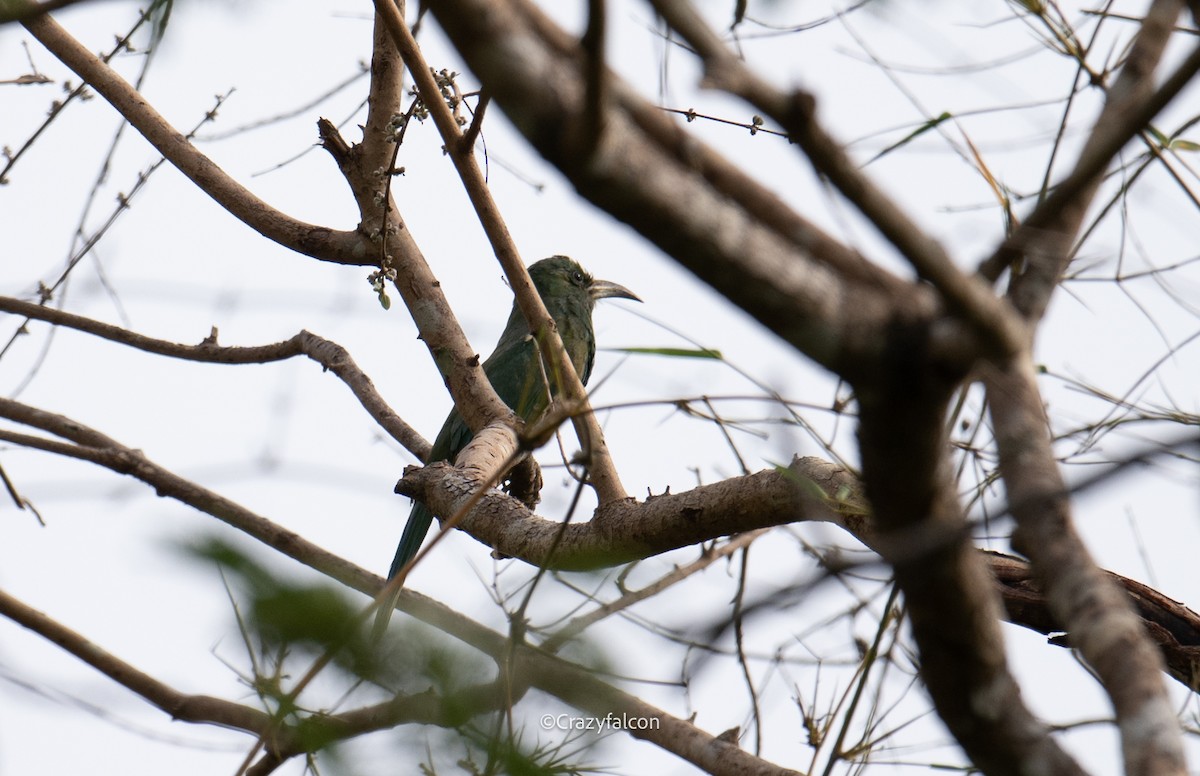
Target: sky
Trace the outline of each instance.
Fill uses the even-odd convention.
[[[630,494],[672,492],[823,451],[818,437],[854,462],[853,419],[828,410],[846,390],[623,225],[590,207],[492,111],[484,131],[488,180],[526,261],[566,252],[599,276],[632,288],[645,303],[601,302],[594,317],[600,348],[591,386],[620,472]],[[795,35],[747,24],[739,44],[749,63],[777,82],[814,91],[822,117],[881,185],[967,269],[986,256],[1005,228],[992,183],[1001,182],[1023,213],[1040,185],[1075,68],[1005,4],[926,4],[892,0]],[[77,419],[366,568],[385,572],[409,507],[391,488],[412,456],[379,433],[343,385],[309,361],[234,368],[157,359],[77,332],[32,325],[0,361],[2,394]],[[0,466],[42,517],[0,505],[0,588],[182,691],[254,701],[243,680],[248,662],[221,575],[181,548],[211,535],[229,540],[284,577],[313,583],[317,576],[135,481],[88,465],[0,445]],[[166,165],[156,170],[54,298],[62,308],[167,340],[198,344],[216,326],[223,344],[263,344],[306,329],[344,345],[399,414],[432,439],[451,404],[403,306],[382,310],[367,283],[368,270],[312,261],[263,240]],[[142,92],[177,128],[190,129],[225,94],[217,119],[199,132],[199,148],[266,201],[298,218],[347,230],[357,222],[353,201],[333,162],[315,144],[315,119],[328,116],[356,141],[371,37],[369,3],[181,2],[145,77]],[[1087,389],[1197,415],[1199,273],[1194,264],[1152,275],[1135,274],[1193,259],[1199,214],[1180,187],[1197,190],[1190,147],[1172,161],[1182,185],[1157,166],[1147,171],[1079,251],[1080,277],[1056,296],[1037,347],[1046,398],[1060,433],[1097,422],[1110,406]],[[245,735],[175,722],[38,637],[0,620],[0,773],[234,773],[251,742]],[[157,155],[130,130],[119,137],[107,178],[88,199],[119,124],[115,111],[96,98],[72,105],[14,166],[0,192],[0,294],[26,299],[62,274],[76,228],[99,229]],[[747,690],[736,662],[683,644],[728,614],[740,566],[725,563],[595,629],[590,644],[634,692],[713,733],[749,724]],[[782,611],[748,621],[746,637],[767,715],[764,756],[802,770],[810,763],[800,723],[803,708],[826,709],[847,686],[855,639],[871,640],[887,593],[869,566],[862,580],[824,581]],[[1200,537],[1195,464],[1161,459],[1100,484],[1076,499],[1078,527],[1099,562],[1195,606],[1200,600],[1193,559]],[[489,353],[512,301],[431,123],[409,130],[394,191],[399,207],[479,353]],[[887,245],[819,181],[797,150],[778,137],[699,119],[687,127],[828,231],[899,274],[910,274]],[[685,53],[664,43],[643,3],[612,2],[609,64],[659,105],[747,123],[751,109],[698,86],[698,72]],[[457,534],[411,576],[409,585],[499,630],[507,626],[492,596],[521,589],[526,571]],[[1072,656],[1028,632],[1006,627],[1010,658],[1032,706],[1053,723],[1068,724],[1109,714],[1105,700]],[[20,28],[0,27],[0,81],[38,69],[52,84],[0,87],[0,145],[16,149],[35,130],[71,75]],[[810,547],[855,546],[828,526],[794,526],[772,532],[753,547],[746,590],[751,601],[817,578]],[[894,762],[959,761],[900,673],[880,679],[891,726],[909,718],[881,757]],[[1167,434],[1160,424],[1140,422],[1094,439],[1078,433],[1059,443],[1070,482]],[[442,736],[438,731],[402,729],[349,745],[323,772],[381,773]],[[114,0],[62,11],[58,20],[92,50],[104,49],[137,18],[135,5]],[[620,774],[692,773],[694,768],[617,734],[586,756]],[[539,588],[534,623],[546,624],[587,606],[577,588],[612,598],[616,573],[574,576]],[[1062,738],[1095,773],[1117,773],[1115,739],[1103,725],[1084,725]],[[785,26],[825,17],[825,4],[749,3],[755,19]],[[1060,175],[1099,105],[1086,89],[1079,97],[1056,171]],[[728,441],[718,426],[678,411],[674,400],[705,395],[733,425]],[[563,515],[572,489],[559,468],[547,468],[542,515]],[[420,37],[430,63],[469,75],[431,22]],[[694,548],[646,560],[628,573],[643,584],[696,557]],[[620,349],[704,346],[721,352],[723,361],[636,356]],[[1113,20],[1097,42],[1097,61],[1116,56],[1127,29]],[[786,422],[765,388],[794,401],[815,435]],[[578,31],[583,3],[552,4],[561,24]],[[1160,126],[1178,128],[1198,98],[1193,88]],[[132,80],[146,61],[141,52],[117,57],[116,69]],[[943,111],[956,117],[874,160]],[[313,704],[334,703],[342,687],[331,678],[313,689]],[[522,704],[530,721],[562,704],[533,696]],[[730,3],[703,3],[706,12],[727,26]],[[1176,691],[1184,717],[1196,725],[1196,701]],[[1068,15],[1090,31],[1083,4],[1067,3]],[[963,416],[973,428],[981,409],[971,393]],[[20,322],[3,316],[0,337],[6,343]],[[857,617],[839,616],[854,599],[866,604]],[[1008,550],[1003,538],[980,538],[981,546]],[[910,767],[878,765],[872,773],[911,772]]]

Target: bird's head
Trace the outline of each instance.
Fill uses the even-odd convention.
[[[581,296],[589,300],[589,306],[597,300],[605,298],[622,298],[641,301],[633,292],[614,282],[595,279],[575,261],[565,256],[554,256],[538,261],[529,267],[529,274],[543,300],[568,296]]]

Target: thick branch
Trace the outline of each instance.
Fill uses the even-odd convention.
[[[592,670],[557,658],[525,645],[513,645],[509,639],[424,596],[405,589],[398,598],[399,608],[513,668],[518,686],[527,683],[598,717],[610,714],[658,720],[652,729],[628,731],[633,736],[647,740],[713,774],[794,776],[794,772],[768,763],[695,727],[690,721],[678,719],[598,679]],[[385,581],[235,503],[159,467],[140,453],[66,418],[34,410],[11,400],[0,399],[0,417],[24,418],[33,425],[56,435],[110,442],[102,447],[42,443],[34,439],[0,431],[0,438],[87,460],[147,482],[162,496],[177,499],[219,519],[284,554],[356,590],[374,597],[382,588]]]
[[[814,520],[861,525],[852,512],[848,518],[838,513],[819,488],[808,480],[809,469],[824,477],[830,465],[818,459],[796,459],[788,471],[765,471],[696,488],[684,493],[649,497],[645,502],[621,501],[599,509],[591,522],[566,524],[532,515],[523,503],[498,491],[487,492],[459,523],[460,528],[497,551],[540,567],[575,571],[617,565],[733,533],[806,520]],[[476,492],[478,480],[444,462],[421,468],[409,468],[396,490],[425,502],[435,514],[457,514]]]
[[[389,210],[385,227],[372,238],[378,243],[380,265],[388,268],[389,277],[394,274],[394,285],[400,294],[460,413],[470,428],[479,429],[498,418],[512,418],[512,412],[497,395],[484,374],[478,355],[467,340],[441,287],[412,236],[394,211]],[[383,199],[385,182],[375,171],[363,170],[354,151],[360,147],[347,144],[330,124],[321,120],[326,149],[334,156],[356,197],[371,200],[377,194]],[[363,218],[368,219],[373,210],[363,209]]]
[[[999,454],[999,466],[1011,511],[1017,523],[1013,536],[1013,547],[1029,557],[1055,617],[1069,633],[1070,642],[1092,666],[1113,703],[1121,731],[1127,774],[1183,774],[1185,770],[1179,726],[1161,679],[1162,657],[1152,646],[1127,597],[1095,565],[1072,524],[1069,494],[1057,465],[1030,357],[1002,371],[987,369],[984,380]]]
[[[665,531],[681,532],[700,515],[716,532],[702,536],[707,541],[728,533],[751,530],[764,512],[779,524],[816,520],[834,523],[873,549],[880,548],[881,539],[874,529],[859,479],[840,466],[812,457],[795,459],[787,472],[765,471],[676,495],[653,497],[640,506],[653,517],[658,504],[674,506],[677,517],[659,516]],[[351,588],[373,596],[384,581],[234,503],[178,477],[135,454],[143,465],[131,467],[118,442],[73,420],[9,400],[0,400],[0,416],[42,429],[75,443],[66,443],[0,430],[0,439],[44,451],[85,460],[140,479],[162,495],[176,499],[221,520],[283,554],[317,570]],[[1200,688],[1200,615],[1127,578],[1111,575],[1135,596],[1149,629],[1164,634],[1158,639],[1172,668],[1172,675],[1189,688]],[[1005,600],[1012,622],[1047,634],[1066,630],[1046,607],[1034,582],[1031,588],[1027,563],[987,552],[992,572],[1003,584]],[[399,608],[488,653],[501,647],[490,640],[478,641],[473,622],[423,596],[404,590]],[[523,533],[553,535],[562,525],[525,514],[519,518],[535,527],[515,529],[513,540],[498,549],[514,549]],[[946,540],[946,533],[926,536],[926,547]],[[628,508],[620,507],[621,519],[635,525],[643,518],[639,515],[623,516]],[[647,536],[642,543],[649,546],[671,544]],[[891,551],[910,552],[912,546],[892,544]],[[736,513],[723,517],[716,515],[718,506]],[[735,497],[728,493],[733,487],[743,491]]]
[[[462,417],[470,428],[476,431],[499,418],[515,425],[512,411],[500,400],[485,377],[478,357],[463,333],[437,279],[398,212],[391,192],[392,168],[399,141],[394,123],[399,107],[402,70],[386,24],[387,14],[376,16],[368,119],[362,144],[352,145],[343,139],[333,124],[323,119],[317,123],[323,145],[339,166],[360,209],[360,229],[369,237],[383,278],[392,278]],[[386,9],[398,15],[397,4],[387,3]]]
[[[1073,527],[1069,494],[1055,458],[1043,404],[1034,373],[1032,354],[1027,350],[1007,364],[985,370],[984,382],[999,455],[999,468],[1016,526],[1012,545],[1029,557],[1055,617],[1066,626],[1071,643],[1092,667],[1112,701],[1121,733],[1125,768],[1127,774],[1184,774],[1186,767],[1179,726],[1161,678],[1163,662],[1122,591],[1096,565]],[[1130,137],[1144,126],[1164,91],[1153,92],[1153,75],[1183,5],[1179,0],[1156,0],[1149,10],[1096,125],[1081,154],[1071,195],[1060,195],[1056,210],[1044,210],[1043,221],[1026,224],[1011,241],[1025,259],[1022,270],[1014,273],[1009,292],[1015,307],[1033,323],[1040,319],[1071,258],[1070,249],[1099,183],[1101,171]],[[1179,88],[1191,77],[1187,70],[1187,76],[1175,79]]]
[[[1170,676],[1192,692],[1200,692],[1200,616],[1186,606],[1135,580],[1103,570],[1105,575],[1122,588],[1129,597],[1147,633],[1161,653]],[[1065,626],[1056,618],[1042,593],[1035,574],[1027,561],[998,553],[986,552],[990,568],[1000,587],[1009,620],[1014,623],[1053,637],[1052,643],[1070,647],[1070,639]]]
[[[1001,604],[980,555],[969,545],[966,520],[952,479],[944,421],[951,385],[929,376],[930,370],[921,365],[920,353],[904,347],[905,335],[897,333],[890,346],[905,357],[871,384],[856,387],[860,405],[858,433],[865,493],[869,500],[882,558],[893,566],[897,584],[903,592],[914,639],[920,651],[920,673],[938,713],[975,765],[990,776],[1038,772],[1060,776],[1082,776],[1082,769],[1024,704],[1020,689],[1008,666],[1000,624]]]
[[[384,269],[392,266],[387,251],[398,249],[410,256],[415,249],[408,235],[400,236],[406,229],[391,191],[402,134],[398,129],[403,93],[403,68],[381,17],[376,13],[373,31],[367,118],[362,126],[363,142],[351,145],[344,140],[333,123],[322,117],[317,124],[322,146],[331,154],[349,185],[360,214],[359,231],[370,239],[377,263]]]
[[[872,265],[794,213],[774,195],[687,134],[683,128],[642,99],[614,73],[607,72],[604,131],[599,138],[585,121],[590,112],[586,82],[587,56],[579,42],[550,23],[537,8],[521,0],[437,0],[428,6],[484,87],[538,151],[566,174],[584,197],[630,225],[784,339],[840,374],[850,375],[878,361],[881,341],[897,308],[928,318],[938,315],[938,302],[927,287],[907,284]],[[954,335],[966,335],[961,327],[948,326]]]
[[[394,160],[397,153],[396,118],[401,112],[401,103],[404,93],[403,66],[394,46],[390,45],[390,39],[384,19],[377,13],[374,20],[367,119],[363,127],[363,141],[352,150],[362,176],[347,175],[349,180],[366,179],[376,175],[382,181],[392,180]],[[365,198],[358,200],[363,226],[369,235],[372,224],[381,229],[386,228],[389,217],[395,217],[396,206],[388,187],[388,196],[383,198]],[[392,0],[394,8],[397,3],[403,9],[403,1]]]
[[[919,566],[927,552],[958,543],[968,534],[963,526],[930,526],[881,536],[856,476],[839,466],[815,457],[793,459],[787,470],[768,470],[679,493],[649,497],[645,502],[608,507],[589,523],[563,524],[532,514],[523,504],[498,492],[487,495],[461,522],[458,527],[505,556],[516,557],[537,566],[561,569],[590,569],[634,560],[733,534],[747,535],[760,528],[811,521],[834,523],[870,548],[898,562]],[[1200,615],[1131,579],[1106,572],[1132,595],[1145,627],[1160,648],[1174,678],[1190,689],[1200,688]],[[1025,561],[993,553],[982,553],[994,576],[1002,583],[1001,593],[1011,622],[1046,634],[1063,632],[1067,629],[1049,609]],[[443,464],[409,472],[402,483],[429,503],[440,503],[446,510],[464,502],[478,480]],[[563,540],[550,555],[560,534]],[[565,637],[554,636],[552,644]]]
[[[799,144],[818,172],[832,182],[910,262],[921,277],[929,281],[941,292],[949,308],[975,327],[993,356],[1002,358],[1017,352],[1029,336],[1004,299],[997,298],[988,285],[958,269],[945,249],[909,218],[893,200],[874,185],[861,168],[817,120],[815,98],[802,91],[785,94],[755,74],[740,58],[734,56],[686,0],[651,0],[655,9],[694,49],[704,65],[707,84],[734,94],[766,113],[788,132],[789,139]]]

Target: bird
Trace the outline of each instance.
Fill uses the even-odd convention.
[[[547,310],[553,319],[563,344],[582,383],[586,385],[591,374],[595,355],[595,339],[592,318],[595,302],[607,298],[620,298],[641,301],[633,292],[617,283],[595,279],[574,260],[566,256],[556,255],[536,262],[528,267],[529,275]],[[498,396],[527,424],[534,423],[547,408],[558,387],[551,381],[548,395],[546,373],[539,361],[540,356],[525,317],[515,303],[493,353],[482,363],[483,370]],[[389,570],[388,579],[392,580],[417,553],[432,523],[433,515],[424,503],[415,501]],[[471,431],[457,410],[451,410],[432,446],[428,462],[453,461],[472,438]],[[376,618],[375,631],[378,636],[384,631],[396,602],[395,597],[381,606]]]

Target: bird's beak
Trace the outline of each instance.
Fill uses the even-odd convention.
[[[632,292],[619,284],[604,280],[593,280],[589,286],[589,294],[593,300],[597,300],[605,298],[623,298],[641,302],[642,300]]]

